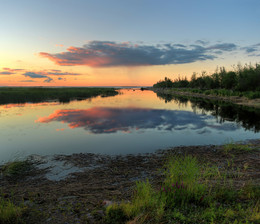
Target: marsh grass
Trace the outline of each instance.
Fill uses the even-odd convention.
[[[24,210],[24,208],[15,205],[9,200],[5,200],[0,197],[0,224],[12,224],[25,223],[22,221],[22,217]]]
[[[76,99],[80,100],[94,97],[99,96],[103,97],[110,96],[114,96],[119,93],[113,88],[85,88],[81,87],[67,88],[52,88],[30,87],[31,88],[25,87],[2,87],[0,90],[0,104],[16,103],[37,102],[41,102],[51,100],[57,100],[60,102],[68,102],[71,100]]]
[[[246,144],[240,144],[232,142],[228,142],[230,143],[227,143],[223,146],[223,150],[225,154],[234,153],[238,153],[249,152],[255,150],[250,146],[252,145]]]
[[[1,171],[2,175],[5,177],[9,178],[18,179],[22,178],[28,174],[33,170],[34,166],[32,162],[28,160],[25,160],[21,161],[17,160],[17,161],[8,162],[8,163],[2,166]]]
[[[218,167],[207,164],[200,164],[197,159],[191,156],[176,156],[169,159],[169,160],[162,169],[164,179],[158,188],[153,186],[148,180],[136,183],[136,187],[131,201],[112,205],[107,208],[105,220],[106,223],[172,223],[258,223],[260,214],[259,209],[259,187],[251,184],[246,185],[239,189],[235,188],[232,179],[230,179],[228,174],[220,170]]]

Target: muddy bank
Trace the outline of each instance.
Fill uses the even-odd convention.
[[[250,146],[253,150],[248,152],[236,150],[226,152],[222,146],[211,145],[203,146],[182,146],[164,150],[160,150],[155,153],[123,156],[113,156],[89,154],[58,155],[54,157],[50,166],[44,166],[47,162],[38,157],[31,157],[35,164],[35,169],[30,172],[23,178],[13,178],[1,176],[0,187],[4,198],[12,200],[17,204],[23,203],[27,207],[24,219],[27,223],[102,223],[102,218],[104,215],[104,205],[113,201],[129,200],[133,192],[136,181],[149,178],[155,186],[159,186],[162,179],[162,173],[160,170],[165,162],[170,156],[183,155],[191,155],[196,157],[200,163],[206,163],[219,167],[220,171],[227,171],[232,179],[236,187],[239,188],[250,181],[254,185],[260,186],[260,174],[259,170],[260,158],[260,140],[250,141]],[[74,170],[61,178],[49,178],[48,174],[52,171],[55,161],[67,167],[74,167]]]
[[[260,99],[249,99],[245,97],[233,96],[225,96],[207,95],[199,93],[186,92],[179,90],[174,89],[152,88],[148,88],[151,90],[155,92],[155,93],[166,94],[181,96],[195,97],[200,98],[213,100],[217,100],[230,102],[235,104],[240,105],[257,108],[260,108]]]

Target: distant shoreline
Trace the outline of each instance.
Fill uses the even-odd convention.
[[[31,102],[36,103],[46,101],[50,101],[69,102],[72,100],[77,99],[79,100],[91,98],[99,96],[104,97],[117,95],[118,93],[115,88],[96,88],[92,87],[86,88],[81,87],[55,88],[43,87],[45,88],[37,87],[2,87],[0,90],[0,104],[18,103],[22,103]]]
[[[182,91],[182,89],[162,88],[154,88],[152,87],[147,89],[154,91],[155,93],[168,94],[173,96],[175,95],[180,96],[184,96],[191,97],[208,99],[213,100],[218,100],[230,102],[239,105],[241,105],[249,107],[260,108],[260,98],[254,99],[249,99],[245,97],[233,96],[222,96],[212,95],[208,95],[201,93],[196,93],[184,91]]]

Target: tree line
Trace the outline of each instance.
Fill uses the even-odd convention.
[[[190,82],[186,77],[182,78],[175,79],[174,81],[167,77],[163,80],[158,81],[157,83],[152,86],[155,88],[197,88],[205,90],[210,89],[225,89],[237,91],[260,91],[260,64],[250,65],[252,64],[241,66],[243,65],[238,64],[233,71],[228,71],[223,67],[217,68],[215,72],[211,75],[207,75],[206,72],[202,72],[200,75],[194,72],[191,77]]]

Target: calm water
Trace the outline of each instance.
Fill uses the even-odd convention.
[[[112,154],[122,154],[152,152],[158,149],[181,145],[220,144],[225,142],[260,138],[260,111],[246,111],[240,107],[228,106],[222,107],[212,103],[198,102],[191,102],[184,99],[175,99],[165,96],[158,96],[150,91],[130,90],[121,90],[122,94],[112,97],[102,98],[100,97],[82,101],[73,101],[67,104],[62,104],[55,102],[46,102],[34,104],[16,104],[0,105],[0,162],[33,154],[45,155],[60,154],[67,154],[85,152]]]

